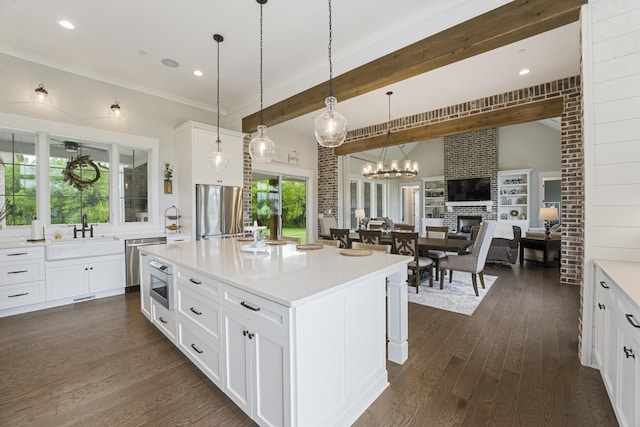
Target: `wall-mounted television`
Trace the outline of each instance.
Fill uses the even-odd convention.
[[[459,179],[447,180],[448,201],[451,202],[474,201],[491,201],[491,185],[489,177],[482,177],[480,178]]]

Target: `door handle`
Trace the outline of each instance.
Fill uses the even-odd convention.
[[[608,289],[609,289],[609,286],[606,285],[606,282],[602,281],[600,281],[600,284],[603,288]]]
[[[197,315],[202,315],[202,312],[201,312],[197,310],[192,307],[190,307],[190,311]]]
[[[640,323],[637,322],[634,317],[633,314],[627,314],[625,315],[629,323],[635,328],[640,328]]]

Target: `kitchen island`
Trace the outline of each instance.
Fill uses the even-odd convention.
[[[345,256],[336,248],[327,246],[316,250],[300,250],[293,244],[271,246],[264,252],[244,252],[241,245],[251,244],[231,238],[146,247],[142,253],[143,263],[151,259],[172,265],[175,285],[167,294],[176,301],[166,307],[149,297],[150,282],[141,286],[142,307],[150,307],[148,317],[195,364],[244,411],[260,425],[306,426],[311,425],[351,425],[388,385],[385,354],[395,363],[404,363],[408,357],[407,336],[407,264],[411,258],[375,252],[367,256]]]

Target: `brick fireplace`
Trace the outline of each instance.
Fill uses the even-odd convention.
[[[445,180],[482,177],[489,177],[491,181],[491,199],[494,203],[494,207],[488,213],[485,206],[456,206],[445,212],[444,223],[451,231],[460,232],[459,217],[466,218],[470,217],[488,220],[497,218],[497,186],[498,160],[498,129],[491,128],[480,131],[444,137],[444,172]],[[447,196],[445,192],[445,201]]]

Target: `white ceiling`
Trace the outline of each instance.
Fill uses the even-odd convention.
[[[88,77],[215,111],[216,43],[211,39],[214,33],[221,33],[226,39],[221,45],[221,108],[224,126],[239,131],[241,118],[259,110],[259,6],[255,0],[180,0],[112,0],[105,2],[78,0],[0,0],[0,52]],[[338,104],[338,110],[348,118],[350,130],[387,121],[387,90],[393,90],[392,117],[405,116],[485,96],[579,74],[579,24],[570,25],[372,92]],[[458,23],[509,2],[505,0],[343,0],[333,2],[333,52],[334,76],[342,73]],[[264,105],[268,106],[328,79],[328,6],[326,1],[271,0],[264,7]],[[281,129],[311,135],[315,112],[280,125]],[[63,29],[56,22],[62,19],[71,20],[77,28],[72,31]],[[180,63],[179,68],[168,68],[160,63],[164,57]],[[517,72],[526,66],[532,72],[523,78]],[[200,78],[192,75],[196,68],[206,74]],[[118,99],[125,109],[126,99]]]

